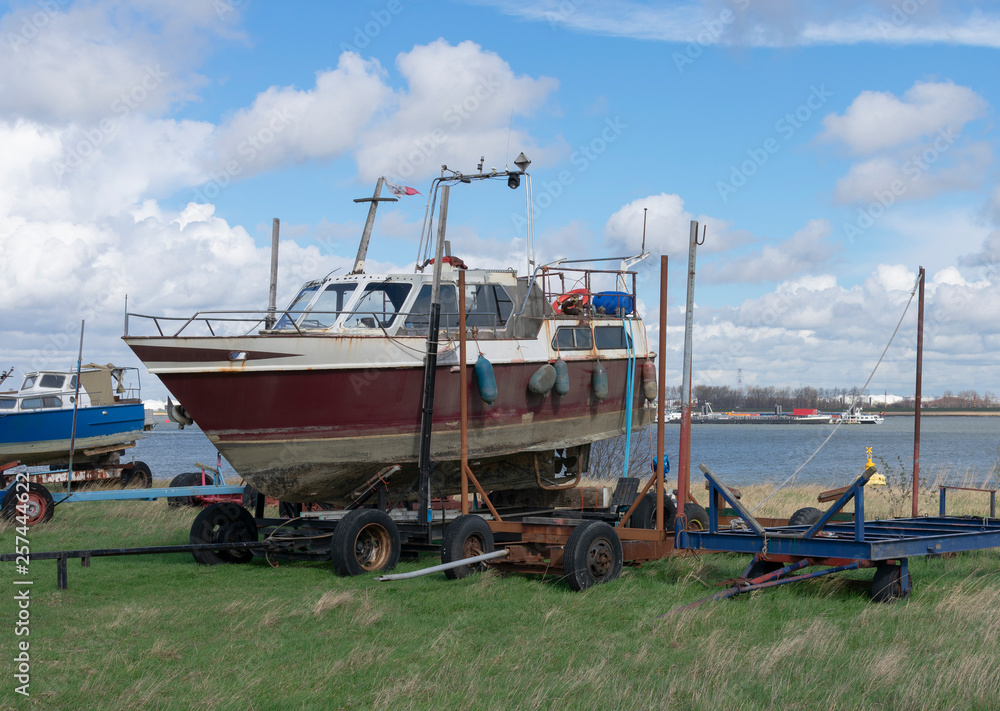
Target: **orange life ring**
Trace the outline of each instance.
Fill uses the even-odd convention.
[[[589,291],[584,288],[569,291],[557,297],[552,304],[553,309],[557,314],[564,313],[563,306],[567,301],[574,300],[580,302],[577,304],[581,307],[589,304],[590,295]]]

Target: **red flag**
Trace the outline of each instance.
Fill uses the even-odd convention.
[[[407,186],[403,186],[393,183],[386,179],[384,182],[385,185],[392,194],[398,197],[414,195],[418,195],[421,193],[414,188]]]

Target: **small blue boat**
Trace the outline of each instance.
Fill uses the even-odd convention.
[[[133,387],[126,382],[138,383],[138,369],[105,365],[89,364],[81,368],[79,390],[76,371],[47,370],[27,373],[19,390],[0,393],[0,463],[16,461],[29,466],[49,464],[64,465],[68,462],[73,431],[74,404],[77,410],[74,464],[117,464],[120,444],[124,449],[144,434],[145,412],[139,396],[138,386]]]

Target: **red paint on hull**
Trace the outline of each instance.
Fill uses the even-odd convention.
[[[217,437],[221,448],[226,441],[348,438],[419,431],[423,368],[347,369],[272,372],[260,371],[163,374],[159,376],[207,434]],[[527,391],[527,382],[541,363],[494,364],[500,396],[491,407],[480,400],[473,377],[469,383],[469,424],[473,439],[476,431],[490,428],[579,418],[625,410],[626,361],[605,360],[611,395],[601,403],[591,396],[592,361],[569,361],[570,393],[561,397],[553,391],[542,397]],[[459,430],[459,375],[443,365],[438,371],[435,395],[434,430]],[[634,407],[642,407],[641,385],[637,372]]]

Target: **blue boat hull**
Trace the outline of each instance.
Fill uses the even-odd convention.
[[[72,433],[73,409],[61,409],[16,413],[0,416],[0,463],[17,460],[26,465],[65,462],[68,458]],[[80,408],[77,412],[77,422],[75,448],[82,461],[86,460],[83,450],[125,444],[143,435],[145,420],[145,412],[142,403]]]

